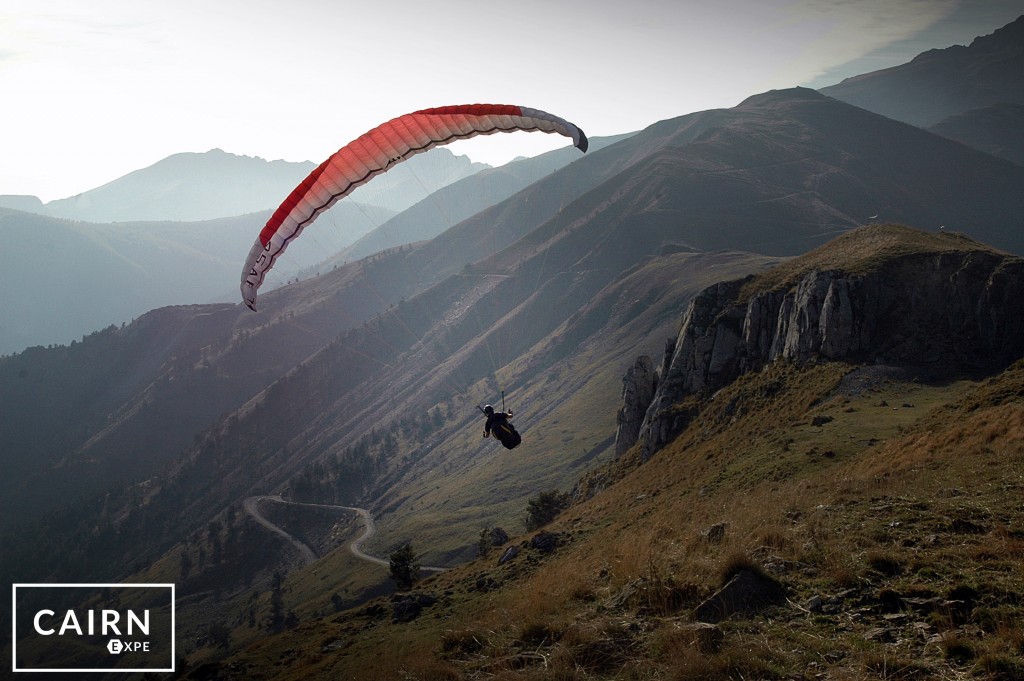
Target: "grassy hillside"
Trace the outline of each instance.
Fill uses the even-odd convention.
[[[1020,679],[1024,673],[1021,560],[1024,556],[1024,508],[1020,504],[1024,455],[1024,363],[986,381],[928,385],[905,380],[898,369],[829,363],[800,369],[782,364],[740,379],[709,402],[682,436],[644,465],[632,467],[627,456],[619,464],[620,482],[565,513],[544,530],[558,534],[561,544],[549,555],[529,546],[527,535],[512,540],[523,547],[518,557],[498,567],[496,553],[421,583],[416,589],[439,599],[411,623],[392,623],[390,602],[375,601],[359,610],[302,621],[295,629],[234,653],[219,669],[220,678],[503,679],[975,678]],[[712,644],[694,628],[693,609],[744,564],[762,570],[783,585],[789,602],[750,616],[736,616],[716,626],[722,639]],[[721,535],[706,530],[724,522]]]

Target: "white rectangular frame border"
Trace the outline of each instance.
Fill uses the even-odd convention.
[[[176,598],[175,583],[13,583],[12,588],[12,673],[34,673],[38,672],[59,673],[121,673],[174,672],[176,664],[176,614],[175,610]],[[54,668],[20,669],[17,666],[17,592],[18,587],[28,588],[170,588],[171,598],[171,635],[170,668],[127,669],[123,668],[99,669],[66,669]]]

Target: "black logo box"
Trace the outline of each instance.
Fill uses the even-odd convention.
[[[12,671],[87,672],[175,672],[175,584],[78,584],[12,584]],[[145,620],[148,625],[148,633],[138,624]],[[52,632],[44,635],[37,629]]]

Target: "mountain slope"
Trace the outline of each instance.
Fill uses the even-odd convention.
[[[839,84],[819,89],[823,94],[888,117],[922,127],[931,126],[948,117],[1001,103],[1024,104],[1024,15],[1015,21],[989,35],[976,38],[969,47],[957,46],[922,53],[906,64],[846,79]]]
[[[1024,178],[1017,168],[938,137],[840,103],[804,89],[758,94],[731,110],[694,115],[675,122],[679,127],[696,133],[690,142],[665,146],[586,195],[572,207],[577,212],[562,219],[564,225],[586,210],[588,232],[584,238],[606,247],[594,230],[620,237],[615,252],[669,241],[701,250],[735,247],[782,255],[798,254],[868,219],[891,219],[923,227],[961,229],[1015,253],[1024,250],[1024,242],[1019,237],[1019,207],[1008,195]],[[587,254],[594,250],[575,240],[576,232],[553,222],[514,246],[522,252],[544,239],[566,239],[565,251]],[[602,153],[614,152],[645,139],[647,131]],[[1001,206],[989,214],[984,210],[989,201]]]
[[[930,131],[982,151],[1011,161],[1019,165],[1024,165],[1024,110],[1024,104],[1014,104],[1002,103],[987,108],[968,111],[943,120],[930,127]]]
[[[309,613],[294,630],[231,649],[216,672],[270,680],[358,677],[384,680],[398,677],[472,679],[495,673],[507,678],[770,678],[825,674],[832,678],[953,678],[970,670],[971,678],[1015,679],[1024,669],[1020,648],[1019,581],[1013,577],[1021,552],[1018,468],[1021,464],[1021,404],[1009,397],[1022,390],[1020,367],[984,385],[933,387],[883,380],[859,395],[843,395],[843,367],[816,367],[803,372],[770,372],[723,392],[723,407],[737,401],[754,406],[736,418],[712,408],[692,425],[693,434],[593,499],[571,509],[544,530],[556,539],[553,553],[533,533],[512,537],[519,557],[498,566],[504,545],[483,559],[418,584],[414,593],[436,597],[413,622],[393,621],[394,601],[380,599],[348,612],[323,616],[322,603],[289,601],[287,606]],[[788,601],[754,614],[738,614],[719,624],[695,621],[696,607],[749,565],[781,584]],[[288,578],[297,597],[313,576],[301,571]],[[833,416],[825,427],[810,427],[813,416]],[[879,408],[882,402],[915,407]]]
[[[321,579],[310,568],[289,575],[289,603],[302,622],[293,630],[244,646],[255,631],[239,626],[235,648],[223,662],[195,673],[273,679],[338,677],[471,679],[498,673],[509,678],[789,678],[806,672],[837,678],[887,678],[894,668],[918,678],[952,677],[968,667],[976,678],[1014,679],[1024,670],[1020,639],[1022,587],[1015,568],[1023,552],[1019,470],[1024,449],[1024,368],[1019,362],[982,380],[916,381],[900,366],[821,360],[808,362],[775,362],[719,387],[713,398],[675,405],[690,414],[689,425],[642,466],[634,454],[591,472],[579,502],[542,530],[512,538],[517,554],[505,559],[507,547],[420,583],[411,599],[422,607],[406,618],[398,596],[346,612],[325,615],[326,595],[311,594],[310,584]],[[1020,262],[977,244],[964,251],[941,236],[878,226],[853,233],[850,238],[760,276],[763,281],[784,281],[795,271],[813,271],[821,261],[845,273],[864,270],[854,259],[882,232],[892,248],[876,250],[878,273],[893,268],[892,255],[969,257],[973,251]],[[750,592],[735,597],[733,615],[722,620],[705,601],[739,574],[776,584],[785,597],[761,604]],[[913,320],[928,329],[942,308],[915,308]],[[930,275],[930,257],[918,257],[913,266]]]

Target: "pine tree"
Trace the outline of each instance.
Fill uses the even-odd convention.
[[[268,627],[270,631],[277,632],[283,629],[285,622],[284,606],[282,593],[283,577],[279,571],[275,571],[273,575],[273,583],[271,597],[271,611],[268,623]]]
[[[404,591],[410,590],[415,582],[419,571],[420,565],[411,543],[406,543],[403,547],[393,553],[389,557],[390,576],[395,581],[397,590]]]

